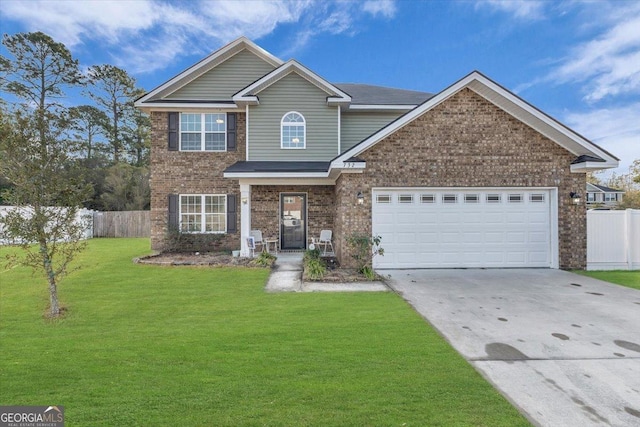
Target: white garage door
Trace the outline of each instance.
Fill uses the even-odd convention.
[[[381,244],[386,254],[374,259],[374,268],[451,268],[474,267],[552,267],[551,232],[551,192],[546,189],[427,189],[414,188],[410,189],[374,189],[372,204],[373,234],[382,236]]]

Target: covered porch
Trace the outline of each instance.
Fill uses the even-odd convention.
[[[313,184],[301,185],[262,183],[240,183],[241,197],[240,210],[241,256],[250,256],[250,250],[246,241],[252,230],[260,230],[264,240],[268,240],[277,245],[277,249],[281,251],[294,251],[307,249],[313,238],[318,239],[322,230],[333,230],[334,226],[335,206],[334,186]]]

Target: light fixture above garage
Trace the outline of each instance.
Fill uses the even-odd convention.
[[[572,200],[573,204],[578,205],[581,203],[582,196],[578,193],[576,192],[572,192],[570,193],[570,197]]]
[[[362,192],[360,191],[358,191],[356,195],[357,200],[357,204],[361,205],[364,204],[364,196]]]

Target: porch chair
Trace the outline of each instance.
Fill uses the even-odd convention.
[[[256,250],[259,245],[261,250],[264,250],[264,242],[261,230],[250,230],[250,236],[254,238],[255,248],[256,248]]]
[[[330,230],[321,230],[320,235],[318,242],[317,241],[318,246],[323,245],[323,255],[327,255],[327,247],[328,245],[331,249],[331,253],[334,253],[334,249],[332,243],[332,231]]]

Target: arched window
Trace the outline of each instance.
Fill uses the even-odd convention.
[[[306,123],[304,118],[299,112],[288,112],[283,117],[281,121],[281,149],[304,149],[306,146]]]

